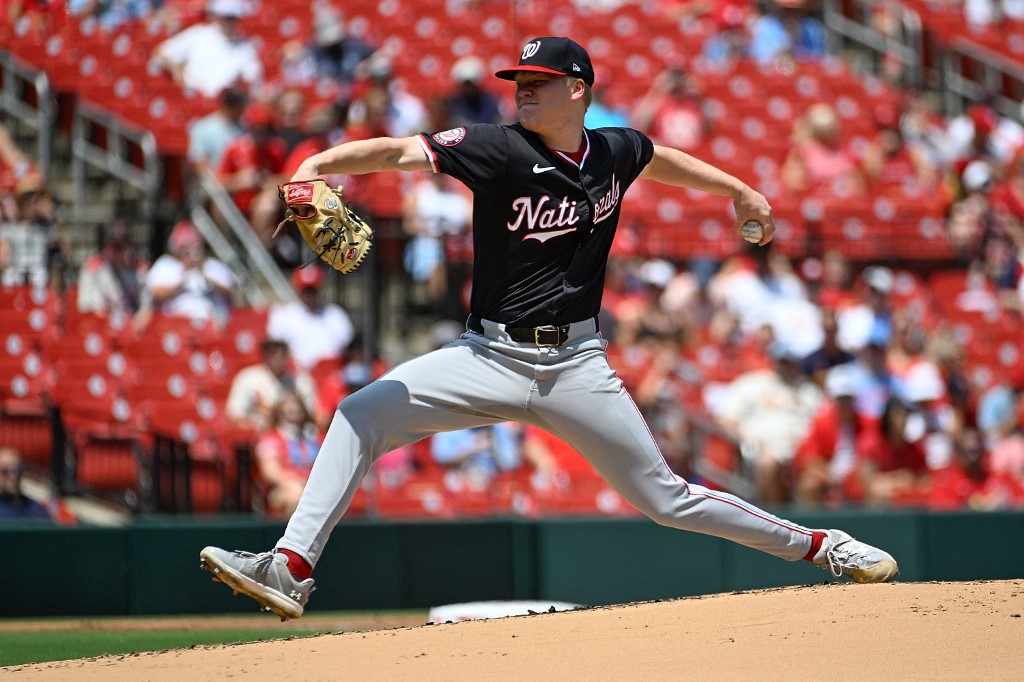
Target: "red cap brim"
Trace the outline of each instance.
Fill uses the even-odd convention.
[[[527,66],[519,66],[507,69],[497,71],[494,75],[498,78],[506,80],[514,80],[515,74],[524,71],[529,72],[542,73],[561,76],[568,75],[563,72],[545,67],[525,65]]]

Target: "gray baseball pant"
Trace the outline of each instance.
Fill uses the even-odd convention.
[[[606,343],[592,320],[571,324],[568,342],[560,347],[542,347],[514,342],[498,323],[483,320],[484,334],[469,332],[444,347],[398,365],[376,381],[344,399],[339,406],[296,509],[277,547],[297,552],[315,566],[332,529],[338,523],[372,464],[386,452],[440,432],[510,421],[529,423],[551,432],[579,451],[624,499],[659,524],[724,538],[793,561],[803,558],[811,546],[811,530],[772,515],[732,495],[690,484],[670,471],[638,409],[609,364],[604,350]]]

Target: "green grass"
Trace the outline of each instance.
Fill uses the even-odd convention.
[[[0,632],[0,666],[4,666],[111,655],[192,647],[197,645],[263,641],[298,636],[306,636],[319,633],[314,631],[242,629],[194,630],[180,630],[132,631],[55,631],[33,632]]]

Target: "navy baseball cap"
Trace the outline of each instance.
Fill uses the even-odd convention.
[[[497,71],[494,76],[506,80],[514,80],[516,72],[524,71],[578,77],[592,87],[594,80],[594,70],[589,55],[581,45],[566,37],[538,37],[524,44],[518,66]]]

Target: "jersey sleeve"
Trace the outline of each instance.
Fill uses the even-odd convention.
[[[505,128],[499,125],[487,124],[474,124],[431,134],[423,133],[419,136],[430,161],[434,171],[452,176],[475,191],[483,186],[501,179],[506,173],[509,145]]]
[[[630,183],[636,179],[653,158],[653,142],[642,132],[629,128],[620,128],[616,130],[619,137],[618,143],[622,145],[627,152],[631,152],[635,163],[629,178]]]

